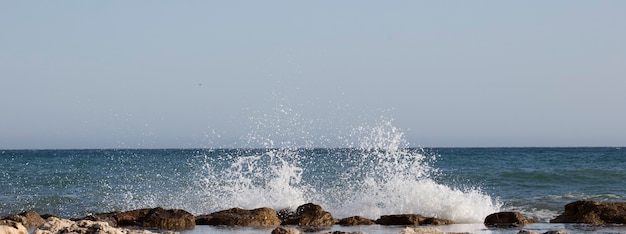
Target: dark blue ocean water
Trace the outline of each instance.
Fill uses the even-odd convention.
[[[0,150],[0,215],[30,210],[68,217],[81,217],[91,213],[159,206],[184,209],[196,214],[203,214],[233,207],[255,208],[265,206],[276,208],[295,207],[306,202],[318,203],[338,217],[357,215],[375,218],[382,214],[405,213],[409,212],[452,219],[464,223],[480,223],[487,214],[501,210],[517,210],[527,215],[546,222],[561,212],[565,204],[577,200],[626,201],[626,149],[608,148],[448,148],[406,149],[402,148],[320,149],[195,149],[103,150]]]

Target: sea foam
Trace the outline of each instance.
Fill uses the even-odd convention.
[[[309,202],[318,203],[338,218],[358,215],[375,219],[381,215],[407,213],[412,213],[452,220],[459,223],[480,223],[487,215],[499,211],[502,204],[483,192],[479,188],[461,189],[438,183],[430,177],[438,171],[430,165],[437,158],[433,155],[428,156],[420,148],[410,148],[401,130],[393,125],[393,120],[384,119],[372,125],[362,124],[353,128],[349,135],[337,139],[346,139],[345,148],[323,151],[326,155],[315,155],[315,149],[300,148],[294,145],[282,144],[280,140],[272,139],[273,135],[292,135],[283,133],[260,135],[258,129],[250,137],[263,140],[258,150],[243,149],[234,154],[220,154],[205,156],[197,187],[201,189],[202,210],[217,210],[239,207],[250,209],[260,207],[269,207],[277,209],[293,209],[302,204]],[[263,119],[263,127],[272,126],[267,119]],[[280,129],[298,129],[296,125]]]

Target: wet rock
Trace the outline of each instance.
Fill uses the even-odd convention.
[[[6,220],[10,220],[14,221],[19,222],[25,226],[26,228],[39,226],[40,225],[44,223],[45,221],[39,214],[33,211],[27,211],[18,214],[10,215],[7,216],[2,218],[2,219]]]
[[[122,228],[112,227],[106,222],[93,221],[87,220],[82,220],[74,221],[66,219],[62,219],[55,217],[50,217],[41,225],[34,231],[34,234],[46,234],[69,233],[75,233],[79,234],[83,233],[88,234],[151,234],[152,232],[145,230],[134,230],[126,229]],[[170,233],[177,233],[175,232],[167,232]]]
[[[177,209],[172,209],[166,210],[160,207],[149,209],[139,209],[130,211],[105,213],[91,215],[81,219],[73,219],[73,221],[85,220],[89,221],[104,222],[113,227],[124,226],[133,226],[146,227],[160,229],[174,230],[193,229],[195,226],[195,217],[190,213],[186,211]]]
[[[485,218],[484,223],[485,226],[490,227],[504,228],[513,227],[521,227],[529,223],[534,223],[533,219],[526,219],[521,213],[517,212],[499,212],[497,213],[491,214]]]
[[[302,234],[302,232],[295,229],[279,227],[275,229],[270,233],[273,234]]]
[[[384,215],[380,217],[380,218],[376,220],[376,224],[383,225],[418,225],[426,219],[424,216],[415,214],[399,214],[397,215]]]
[[[567,234],[565,231],[561,230],[557,230],[555,231],[550,231],[543,233],[546,234]]]
[[[0,220],[0,233],[7,234],[29,234],[25,226],[20,222],[15,221],[11,220]]]
[[[190,213],[186,211],[178,209],[174,209],[166,210],[160,207],[151,209],[142,217],[138,219],[139,226],[144,227],[151,227],[155,228],[172,230],[193,229],[195,226],[195,217]]]
[[[360,216],[353,216],[351,217],[350,217],[339,220],[338,224],[344,226],[367,225],[371,225],[375,224],[375,221],[370,219],[365,218]]]
[[[212,214],[199,216],[195,221],[197,225],[211,225],[215,226],[219,225],[234,226],[254,226],[259,227],[278,226],[281,222],[276,211],[270,208],[259,208],[251,210],[247,210],[239,208],[231,208],[233,209],[224,210],[213,213]]]
[[[421,215],[413,214],[398,214],[394,215],[385,215],[376,220],[376,224],[383,225],[444,225],[453,224],[454,222],[450,220],[441,219],[430,217],[425,217]]]
[[[307,203],[298,207],[293,215],[285,218],[282,223],[282,225],[297,225],[303,227],[327,227],[335,224],[339,221],[333,217],[330,213],[322,209],[322,207],[316,204],[311,203]]]
[[[429,217],[424,220],[424,221],[419,224],[422,225],[447,225],[454,224],[454,222],[450,220],[441,219],[430,217]]]
[[[516,233],[519,234],[539,234],[538,232],[530,230],[523,229],[518,232]]]
[[[626,224],[626,202],[608,203],[593,201],[577,201],[565,205],[564,213],[549,221],[552,223],[584,223],[597,225],[608,224]]]

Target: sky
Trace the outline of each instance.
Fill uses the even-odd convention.
[[[626,1],[567,1],[187,1],[0,1],[0,149],[257,147],[271,141],[318,147],[340,147],[354,141],[355,129],[373,129],[390,121],[409,146],[440,147],[597,146],[626,146]]]

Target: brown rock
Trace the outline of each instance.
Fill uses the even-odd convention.
[[[530,219],[526,219],[521,213],[517,212],[500,212],[491,214],[485,218],[484,222],[485,226],[492,227],[504,228],[513,227],[519,227],[535,222]]]
[[[298,225],[302,227],[327,227],[335,224],[339,221],[333,217],[330,213],[322,209],[322,207],[316,204],[311,203],[307,203],[298,207],[293,215],[285,218],[282,223],[282,225]]]
[[[414,214],[399,214],[395,215],[384,215],[380,217],[380,218],[376,220],[376,224],[383,225],[418,225],[423,222],[426,218],[425,216]]]
[[[160,207],[158,207],[148,211],[146,214],[138,219],[139,226],[146,227],[152,227],[162,229],[174,230],[191,229],[195,228],[195,217],[190,213],[186,211],[178,209],[174,209],[166,210]]]
[[[432,217],[428,217],[430,218],[426,218],[422,223],[421,221],[420,225],[447,225],[454,224],[454,222],[450,220],[440,219]]]
[[[3,219],[8,220],[19,222],[25,226],[26,228],[39,226],[40,225],[44,223],[45,221],[39,214],[33,211],[27,211],[18,214],[6,216],[7,217],[3,217]]]
[[[201,225],[211,225],[215,226],[219,225],[234,226],[249,226],[264,227],[281,225],[276,211],[270,208],[259,208],[251,210],[246,210],[239,208],[231,208],[233,209],[224,210],[213,213],[212,214],[199,216],[196,220],[196,224]]]
[[[279,227],[275,229],[270,233],[273,234],[302,234],[302,232],[295,229]]]
[[[353,216],[351,217],[350,217],[339,220],[338,224],[344,226],[367,225],[371,225],[375,224],[375,221],[370,219],[365,218],[360,216]]]
[[[190,213],[186,211],[177,209],[172,209],[166,210],[160,207],[149,209],[140,209],[123,212],[118,212],[104,213],[92,215],[79,219],[73,219],[73,221],[86,220],[90,221],[105,222],[112,227],[123,226],[136,226],[163,229],[174,230],[193,229],[195,226],[195,217]]]
[[[626,224],[626,202],[609,203],[605,203],[594,201],[577,201],[565,205],[564,213],[549,221],[552,223],[584,223],[597,225],[608,224]]]

